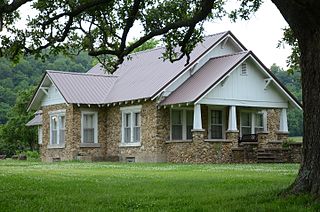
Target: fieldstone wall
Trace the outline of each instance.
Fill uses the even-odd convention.
[[[79,159],[83,158],[87,160],[101,160],[105,157],[106,147],[106,112],[102,109],[104,108],[92,107],[91,108],[85,107],[78,108],[76,105],[70,104],[68,106],[65,104],[61,104],[57,105],[53,105],[42,107],[43,113],[43,143],[40,148],[41,156],[42,161],[47,161],[47,162]],[[99,147],[80,147],[81,139],[81,110],[92,111],[98,111],[98,137]],[[58,111],[56,110],[66,109],[65,118],[66,116],[65,129],[65,143],[64,147],[54,147],[50,146],[50,117],[49,112]]]
[[[167,161],[175,163],[226,163],[231,162],[231,153],[232,141],[205,141],[205,130],[201,131],[193,131],[193,137],[192,141],[187,141],[167,142]]]
[[[127,158],[135,158],[136,162],[166,162],[166,155],[165,142],[169,135],[170,129],[169,114],[169,110],[162,109],[158,110],[155,102],[148,101],[141,103],[142,107],[141,112],[141,146],[134,147],[126,146],[121,145],[121,115],[120,106],[108,108],[107,115],[108,119],[107,124],[107,135],[108,139],[107,146],[107,157],[113,158],[118,156],[121,161],[126,161]]]

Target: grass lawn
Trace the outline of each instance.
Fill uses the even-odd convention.
[[[94,163],[74,162],[46,163],[5,160],[0,162],[0,211],[130,211],[258,211],[320,211],[320,205],[307,196],[280,198],[276,195],[294,180],[299,166],[295,164],[263,164],[245,165],[241,164],[207,165],[159,164]]]
[[[293,137],[289,137],[289,141],[290,140],[294,142],[302,142],[303,139],[302,136],[297,136]]]

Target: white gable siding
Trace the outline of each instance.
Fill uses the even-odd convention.
[[[49,87],[47,92],[48,94],[44,96],[44,97],[41,103],[41,106],[55,105],[56,104],[66,103],[64,99],[60,93],[57,89],[52,83]]]
[[[225,55],[231,54],[243,51],[241,48],[231,37],[228,37],[223,40],[215,47],[211,50],[203,57],[188,71],[183,74],[178,78],[170,85],[165,89],[163,96],[167,96],[176,89],[184,82],[193,74],[201,68],[209,59],[220,56]]]
[[[241,106],[262,107],[267,107],[288,108],[288,103],[287,98],[280,94],[273,83],[271,81],[265,90],[267,76],[253,63],[252,59],[248,59],[244,62],[247,64],[247,75],[241,75],[241,64],[223,81],[215,87],[198,102],[204,104],[229,105]]]

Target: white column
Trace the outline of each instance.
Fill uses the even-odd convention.
[[[195,104],[194,107],[194,116],[193,129],[196,130],[202,130],[202,126],[201,111],[201,105],[199,104]]]
[[[281,112],[280,119],[280,127],[279,131],[282,132],[288,132],[287,116],[287,113],[286,108],[283,108]]]
[[[230,106],[229,109],[229,118],[228,127],[228,131],[238,131],[237,126],[236,108],[236,106]]]

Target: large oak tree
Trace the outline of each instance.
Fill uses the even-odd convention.
[[[0,29],[2,33],[0,39],[0,55],[16,58],[23,54],[35,54],[44,58],[46,54],[69,53],[85,50],[92,56],[98,57],[111,72],[136,48],[155,36],[162,35],[161,39],[167,50],[163,57],[173,62],[180,59],[185,58],[188,63],[190,53],[194,47],[203,37],[203,22],[226,15],[233,19],[241,18],[246,19],[261,6],[262,0],[238,0],[239,8],[233,11],[225,11],[225,0],[118,0],[71,0],[67,1],[61,0],[0,0]],[[296,180],[288,190],[293,193],[310,193],[320,196],[320,107],[320,16],[320,2],[316,0],[272,0],[288,23],[298,43],[301,55],[300,62],[302,77],[304,124],[303,162]],[[32,9],[38,13],[28,21],[28,27],[21,29],[15,28],[15,21],[19,19],[18,7],[31,1]],[[142,35],[133,42],[129,43],[127,39],[130,31],[135,23],[139,23],[143,29]],[[50,49],[42,53],[42,49]]]

